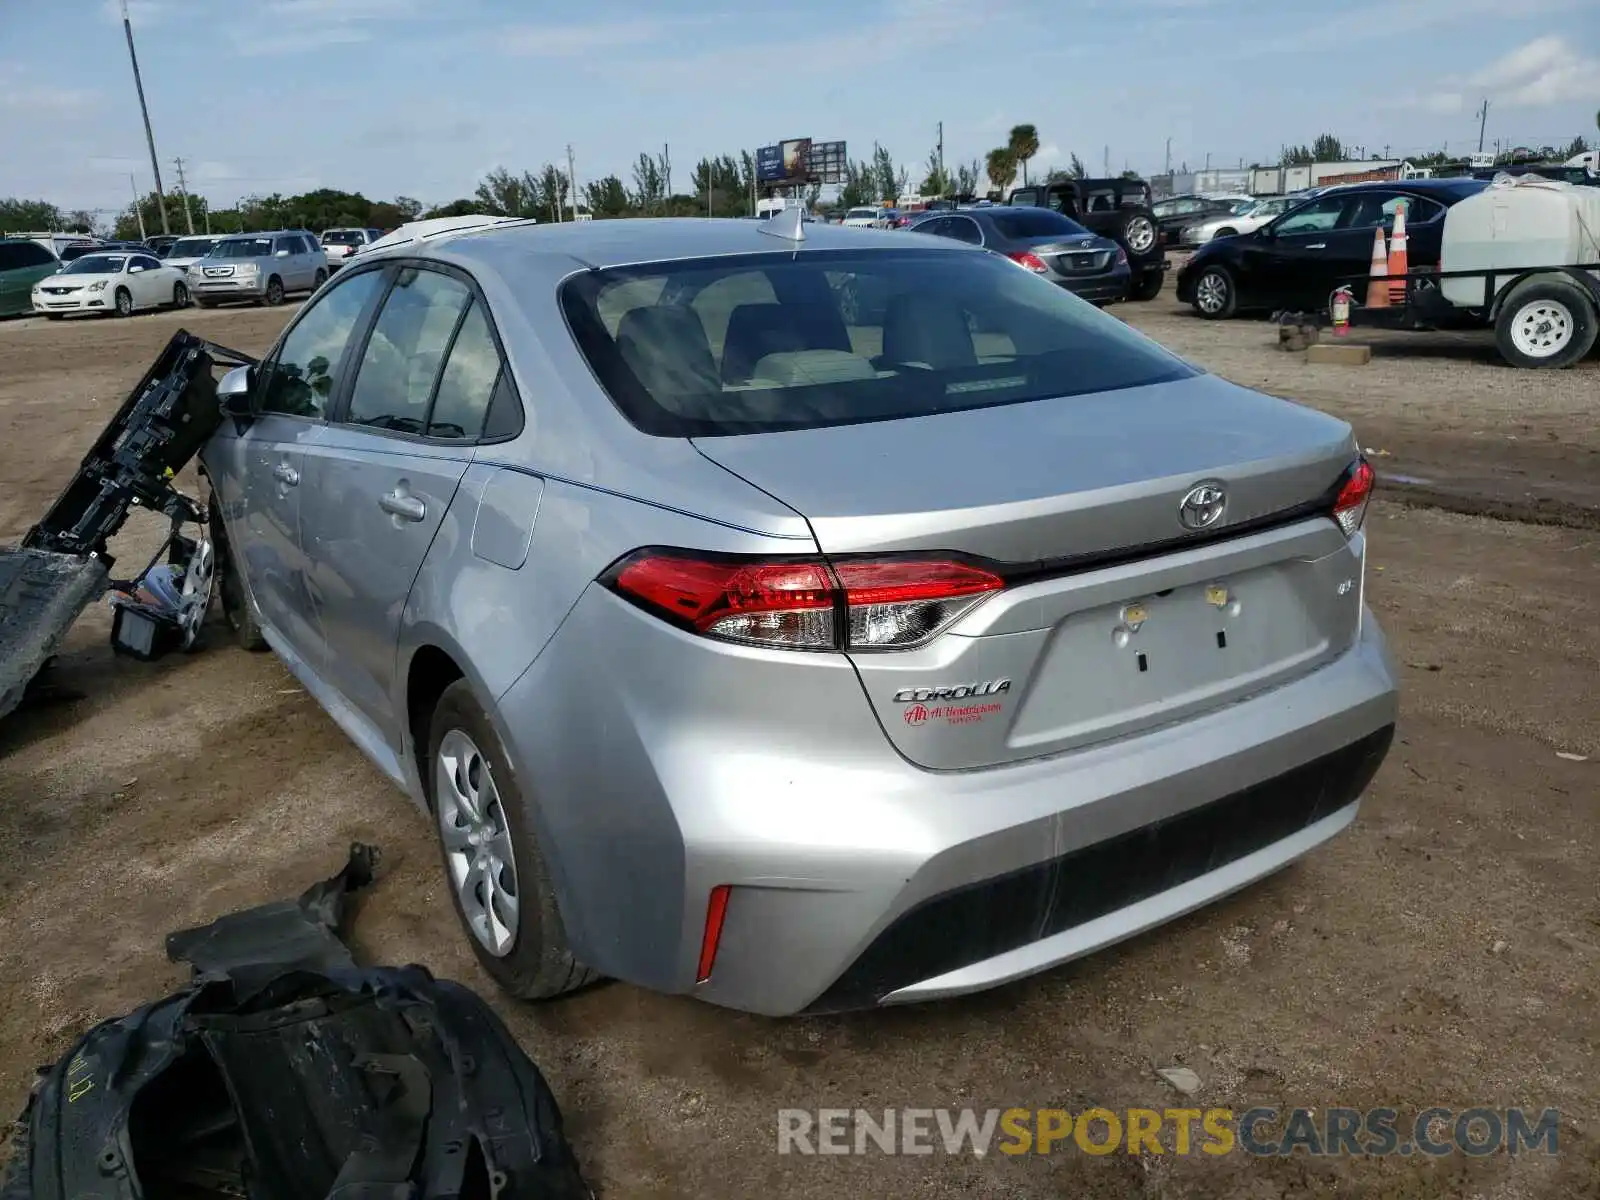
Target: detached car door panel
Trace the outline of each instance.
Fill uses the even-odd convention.
[[[401,265],[363,346],[348,392],[333,423],[321,430],[307,452],[308,487],[301,516],[314,600],[328,645],[327,680],[394,746],[400,746],[404,713],[396,711],[394,677],[402,615],[412,587],[472,458],[501,367],[484,307],[464,278],[447,271]]]

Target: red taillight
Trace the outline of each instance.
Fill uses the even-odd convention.
[[[1116,254],[1116,263],[1119,265],[1127,264],[1129,260],[1126,250],[1119,245]]]
[[[703,983],[710,979],[726,914],[731,887],[724,884],[712,888],[709,895],[702,944],[698,964],[696,982]]]
[[[1375,472],[1365,458],[1359,458],[1347,472],[1333,505],[1332,514],[1347,537],[1353,536],[1362,525],[1366,508],[1375,484]]]
[[[1048,269],[1045,263],[1031,252],[1022,251],[1010,253],[1006,255],[1010,260],[1027,269],[1036,273],[1046,273]]]
[[[844,559],[831,565],[819,559],[777,561],[701,556],[670,550],[641,550],[607,573],[604,581],[623,596],[695,632],[727,640],[783,648],[808,649],[900,649],[923,644],[1005,583],[998,574],[953,559]]]

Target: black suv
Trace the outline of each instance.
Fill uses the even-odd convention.
[[[1129,299],[1152,300],[1159,294],[1167,267],[1165,246],[1151,208],[1152,199],[1149,184],[1140,179],[1108,178],[1067,180],[1022,187],[1013,190],[1008,204],[1050,208],[1067,216],[1093,232],[1113,239],[1126,251],[1132,275]]]

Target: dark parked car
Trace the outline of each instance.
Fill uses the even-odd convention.
[[[60,260],[64,265],[91,253],[110,251],[135,251],[153,255],[153,252],[147,243],[132,241],[86,241],[82,243],[67,246],[60,253]]]
[[[180,235],[163,234],[148,237],[145,243],[157,259],[164,259],[173,244],[180,240]]]
[[[1467,179],[1431,180],[1350,184],[1314,197],[1252,233],[1216,238],[1201,246],[1178,274],[1177,291],[1179,302],[1190,303],[1203,318],[1220,319],[1247,310],[1316,310],[1325,308],[1339,283],[1359,281],[1370,269],[1375,228],[1392,232],[1395,210],[1405,203],[1409,267],[1438,267],[1445,212],[1450,206],[1488,186],[1482,181]]]
[[[1127,252],[1132,278],[1129,294],[1135,300],[1152,300],[1160,291],[1167,266],[1164,244],[1151,209],[1152,199],[1149,184],[1141,179],[1116,179],[1064,180],[1014,189],[1008,202],[1013,206],[1032,206],[1051,209],[1080,223],[1092,232],[1115,240]]]
[[[934,214],[913,224],[913,232],[931,234],[985,247],[1100,306],[1127,298],[1132,278],[1126,252],[1112,239],[1096,235],[1068,217],[1048,209],[995,207]]]

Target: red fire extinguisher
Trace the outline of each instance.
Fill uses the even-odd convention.
[[[1341,286],[1333,294],[1331,304],[1332,329],[1335,335],[1341,337],[1346,335],[1349,325],[1350,312],[1353,293],[1349,286]]]

